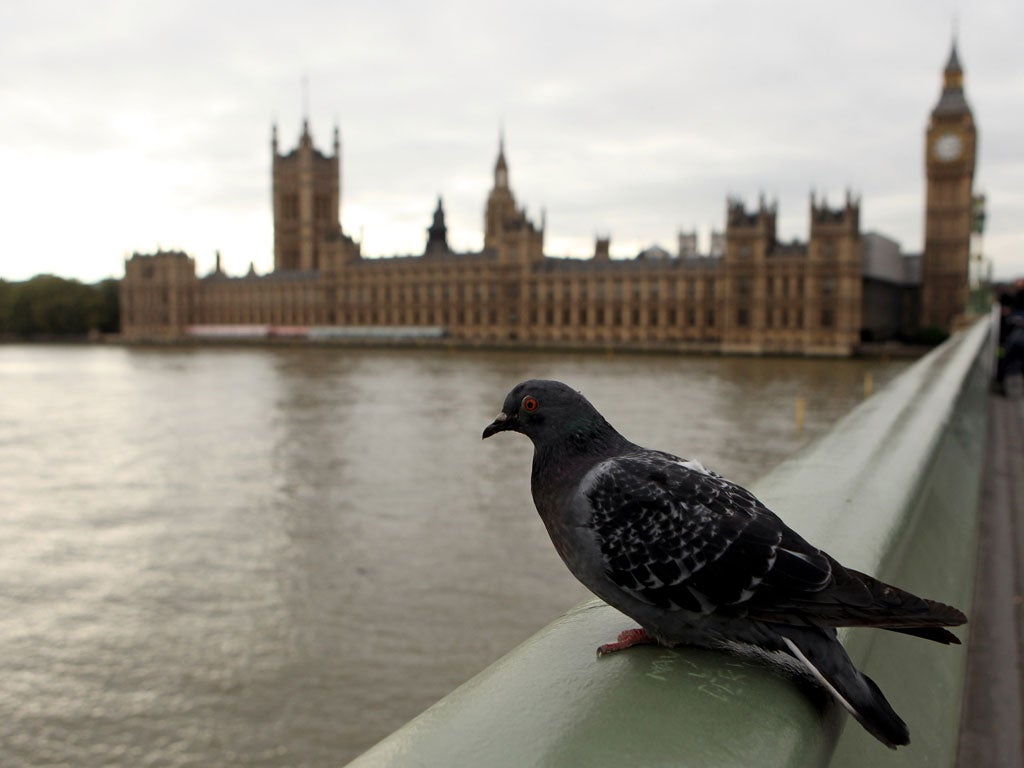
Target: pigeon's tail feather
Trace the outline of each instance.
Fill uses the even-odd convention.
[[[866,730],[887,746],[894,749],[909,742],[909,731],[905,723],[893,709],[875,683],[857,670],[839,642],[823,630],[812,628],[780,627],[779,633],[786,648],[837,700]]]
[[[871,626],[905,633],[946,644],[959,644],[959,640],[951,633],[940,629],[942,627],[958,626],[967,622],[967,617],[958,608],[936,601],[923,598],[852,569],[847,569],[848,573],[867,588],[871,596],[870,610],[862,612],[853,611],[849,621],[843,622],[844,626]]]
[[[945,644],[961,644],[960,639],[956,635],[941,627],[881,627],[882,629],[914,636]]]

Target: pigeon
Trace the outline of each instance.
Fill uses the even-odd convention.
[[[692,460],[638,446],[619,434],[581,393],[558,381],[528,380],[511,389],[498,416],[482,431],[484,440],[501,431],[521,432],[534,444],[531,484],[534,503],[557,552],[575,577],[600,598],[640,624],[598,649],[598,656],[640,644],[685,645],[728,651],[782,655],[822,685],[867,731],[891,749],[909,743],[909,730],[875,683],[856,668],[837,638],[836,627],[876,627],[951,645],[961,641],[945,628],[966,623],[966,616],[956,608],[914,595],[845,566],[798,535],[749,491]]]

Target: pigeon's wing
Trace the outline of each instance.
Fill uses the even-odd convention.
[[[768,621],[776,611],[789,611],[793,606],[817,602],[821,593],[834,584],[833,567],[839,565],[797,535],[746,490],[704,469],[700,464],[659,452],[644,451],[607,460],[593,469],[583,490],[591,513],[588,522],[599,545],[606,576],[619,587],[641,601],[666,610],[757,612]],[[866,595],[850,595],[856,603],[870,598]]]

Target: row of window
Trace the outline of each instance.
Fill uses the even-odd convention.
[[[674,327],[714,329],[716,325],[716,313],[714,309],[698,310],[694,308],[641,311],[636,308],[629,310],[616,309],[607,311],[599,307],[592,310],[563,308],[557,311],[551,308],[543,310],[531,309],[527,317],[529,327],[540,327]],[[342,324],[397,325],[493,326],[499,324],[500,314],[495,308],[479,309],[443,309],[403,310],[387,311],[378,309],[350,310],[342,312],[339,320]],[[803,309],[791,311],[785,309],[766,313],[764,327],[768,329],[796,329],[805,327],[805,313]],[[820,328],[830,329],[835,327],[835,309],[831,307],[821,308],[818,319]],[[751,313],[748,307],[740,307],[735,310],[734,322],[737,328],[751,328]],[[502,319],[509,325],[517,325],[520,319],[514,311]]]
[[[243,294],[221,294],[215,293],[207,294],[204,298],[204,304],[208,306],[225,307],[248,305],[254,305],[262,307],[275,306],[304,306],[319,305],[323,303],[322,294],[314,289],[309,291],[284,293],[272,291],[247,292]]]
[[[667,325],[676,325],[678,316],[693,317],[695,312],[704,311],[706,302],[695,302],[689,306],[660,305],[645,307],[624,307],[618,303],[584,305],[554,306],[540,302],[531,302],[524,308],[532,318],[543,317],[548,325],[555,323],[552,317],[559,316],[562,324],[586,324],[591,316],[597,324],[620,324],[623,312],[633,312],[636,318],[646,312],[651,324],[658,324],[659,312],[664,312]],[[269,289],[238,296],[211,294],[202,304],[212,317],[227,318],[244,312],[273,313],[272,322],[278,322],[281,316],[300,316],[323,306],[322,297],[316,289],[283,293]],[[422,297],[418,288],[411,291],[412,300],[401,297],[401,305],[393,311],[404,314],[436,311],[422,299],[449,300],[447,286],[423,286]],[[343,307],[358,308],[384,304],[383,313],[391,302],[388,289],[350,289],[344,293],[356,299],[341,303]],[[804,308],[770,305],[766,307],[767,324],[783,327],[801,327]],[[740,307],[737,322],[742,328],[748,324],[749,307]],[[451,310],[459,312],[476,311],[476,306],[465,307],[457,305]],[[497,287],[491,284],[486,297],[494,300]],[[479,299],[486,286],[477,286]],[[742,301],[750,298],[742,293],[738,298]],[[686,320],[687,325],[693,325],[695,320]],[[639,319],[634,319],[632,324],[639,324]],[[831,323],[822,322],[827,328]]]
[[[575,282],[566,281],[530,282],[527,286],[527,296],[534,301],[544,299],[569,301],[590,299],[643,300],[645,296],[655,300],[664,297],[672,300],[683,298],[693,301],[700,297],[715,297],[717,283],[713,277],[702,281],[668,282],[664,284],[656,281]],[[393,302],[416,302],[426,300],[488,299],[493,301],[502,296],[513,300],[519,297],[519,285],[514,283],[478,282],[435,282],[437,283],[347,285],[340,290],[339,298],[346,303]],[[766,297],[800,298],[805,296],[806,282],[803,276],[767,276],[764,281]],[[835,275],[819,278],[817,289],[821,296],[834,296],[839,285]],[[736,294],[741,297],[750,296],[754,291],[754,277],[739,277],[734,280]]]
[[[795,329],[804,327],[805,317],[805,309],[799,308],[792,311],[785,309],[770,311],[766,312],[764,318],[764,329]],[[835,309],[831,307],[822,307],[819,316],[819,327],[825,329],[831,329],[835,327]],[[736,310],[736,325],[740,328],[751,328],[751,316],[749,308],[741,307]]]
[[[825,259],[834,260],[838,255],[838,246],[835,240],[826,240],[820,244],[821,256]],[[750,259],[753,254],[753,246],[749,243],[741,243],[736,250],[736,254],[739,259]],[[772,251],[767,252],[768,257],[774,255]]]
[[[563,308],[557,311],[550,307],[542,310],[533,307],[528,313],[529,325],[535,327],[674,327],[715,329],[716,324],[715,309],[698,310],[694,308],[657,310],[588,308]],[[396,325],[496,326],[499,322],[499,310],[492,308],[457,308],[385,311],[380,309],[348,310],[341,312],[338,321],[343,324]],[[201,322],[218,323],[236,323],[313,324],[324,322],[318,313],[303,312],[297,307],[276,306],[267,313],[250,305],[236,306],[206,307]],[[157,324],[170,322],[167,301],[158,303],[128,304],[125,311],[134,324]],[[795,329],[804,327],[805,313],[803,309],[781,309],[765,313],[765,328]],[[835,308],[822,307],[819,317],[819,328],[830,329],[835,327]],[[739,328],[751,328],[751,310],[747,307],[735,308],[735,325]],[[509,325],[517,325],[519,316],[511,311],[504,319]]]
[[[765,293],[766,297],[800,298],[805,296],[805,278],[801,276],[766,276],[765,281]],[[839,280],[834,276],[830,275],[822,277],[818,280],[818,289],[821,296],[831,296],[836,294]],[[753,292],[753,277],[739,277],[734,280],[738,296],[750,296]]]

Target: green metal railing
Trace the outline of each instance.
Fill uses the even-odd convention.
[[[710,651],[643,647],[597,660],[593,649],[633,622],[596,599],[573,609],[353,762],[356,768],[420,766],[616,766],[817,766],[952,765],[955,755],[966,649],[876,630],[849,630],[843,637],[854,662],[873,677],[911,728],[912,745],[895,752],[886,749],[845,716],[819,689],[768,665]],[[983,320],[949,340],[838,422],[833,430],[757,483],[753,490],[797,531],[850,566],[967,610],[972,592],[978,496],[983,459],[991,351],[990,322]]]

